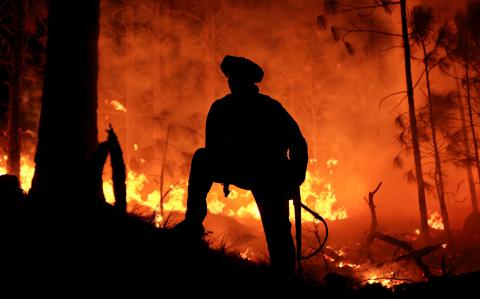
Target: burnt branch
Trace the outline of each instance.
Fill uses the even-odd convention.
[[[430,267],[423,262],[423,257],[441,248],[443,244],[429,246],[416,250],[411,243],[407,242],[386,234],[377,231],[378,223],[376,213],[376,207],[374,201],[374,197],[382,185],[381,181],[373,191],[369,192],[368,200],[365,199],[369,206],[371,214],[371,226],[365,242],[365,252],[370,262],[375,265],[380,266],[385,264],[406,261],[413,261],[418,268],[423,272],[424,276],[430,279],[434,277],[430,270]],[[383,241],[405,251],[407,253],[386,262],[379,262],[375,263],[373,256],[370,249],[375,240]]]
[[[108,144],[110,153],[112,173],[113,189],[115,197],[115,202],[114,206],[122,212],[126,212],[127,203],[126,196],[126,169],[122,151],[116,135],[111,125],[108,131]]]

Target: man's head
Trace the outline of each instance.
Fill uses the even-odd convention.
[[[255,83],[259,83],[263,78],[264,73],[261,67],[255,63],[243,57],[239,57],[227,55],[224,58],[220,66],[223,73],[228,79],[228,83],[232,94],[236,94],[240,93],[256,88]]]

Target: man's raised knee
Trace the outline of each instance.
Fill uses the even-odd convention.
[[[195,152],[192,160],[197,161],[205,161],[207,156],[207,150],[204,148],[198,148]]]

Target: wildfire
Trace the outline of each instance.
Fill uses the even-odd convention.
[[[430,214],[428,221],[428,225],[433,229],[438,230],[444,230],[444,227],[441,215],[437,212],[432,212],[434,213]]]
[[[164,215],[160,214],[160,190],[147,191],[147,186],[151,185],[150,179],[147,175],[129,170],[127,174],[127,194],[128,212],[137,213],[136,209],[140,206],[152,216],[157,227],[161,227],[165,221],[164,217],[173,212],[185,213],[186,209],[187,182],[183,181],[165,187],[163,202]],[[345,208],[335,208],[336,198],[332,184],[316,173],[308,171],[306,175],[306,179],[301,188],[302,199],[306,203],[327,219],[333,220],[346,218],[347,214]],[[358,272],[363,282],[368,284],[379,283],[385,287],[391,288],[406,281],[397,277],[403,272],[398,269],[387,268],[377,269],[365,264],[359,264],[350,258],[348,248],[341,248],[337,250],[330,248],[332,255],[327,254],[323,257],[339,271],[349,271],[353,269]],[[240,219],[247,219],[260,220],[260,214],[250,191],[233,188],[227,199],[223,198],[223,192],[212,190],[207,199],[209,212],[213,214],[228,216]],[[25,192],[29,190],[34,172],[34,163],[27,157],[21,157],[21,184]],[[113,204],[114,200],[113,185],[112,180],[105,175],[103,186],[104,193],[108,203]],[[442,219],[438,211],[430,214],[428,222],[433,229],[443,229]],[[240,257],[246,260],[253,261],[258,258],[254,249],[248,247],[238,252]],[[6,162],[9,158],[5,156],[0,159],[0,174],[6,173]],[[332,159],[326,162],[329,174],[338,161]],[[303,221],[313,221],[312,217],[308,214],[302,214]],[[243,202],[243,204],[234,209],[232,202]]]
[[[301,194],[304,201],[326,219],[333,220],[346,218],[347,214],[345,208],[335,209],[333,207],[337,200],[332,185],[318,176],[314,176],[311,172],[307,172],[305,181],[301,188]],[[145,174],[128,171],[127,176],[127,200],[129,212],[133,212],[138,205],[145,207],[154,215],[155,223],[159,227],[163,222],[163,216],[159,214],[160,194],[159,190],[147,192],[145,187],[149,180]],[[230,207],[223,197],[219,192],[211,192],[207,200],[209,212],[214,214],[240,218],[248,218],[260,220],[260,214],[250,191],[239,191],[232,189],[228,199],[230,200],[241,199],[246,203],[237,208]],[[168,186],[166,195],[163,201],[163,209],[167,214],[171,212],[186,212],[186,191],[187,185],[184,181],[178,184]],[[21,172],[20,179],[22,188],[27,192],[30,188],[34,172],[34,165],[31,159],[27,157],[21,157]],[[108,203],[113,204],[114,200],[113,185],[111,179],[105,177],[103,185],[104,194]],[[6,174],[6,162],[9,158],[5,155],[0,161],[0,174]],[[435,228],[433,223],[441,223],[441,217],[434,213],[429,221],[430,225]],[[314,217],[307,213],[302,212],[302,221],[314,221]],[[339,162],[333,159],[326,162],[330,172],[332,167]],[[293,205],[292,204],[290,213],[293,220]]]
[[[309,171],[306,175],[306,179],[304,183],[301,187],[301,194],[304,202],[314,209],[326,219],[333,220],[346,218],[347,214],[345,208],[333,208],[337,201],[332,184],[328,183],[323,179]],[[248,218],[260,220],[260,214],[250,191],[239,190],[232,188],[231,192],[227,199],[233,202],[238,199],[246,203],[238,207],[234,208],[227,200],[223,198],[223,193],[219,192],[210,192],[209,197],[207,199],[209,212],[214,214],[240,218]],[[129,212],[132,212],[139,205],[147,208],[154,215],[156,224],[160,226],[164,218],[159,214],[160,194],[159,190],[154,190],[150,192],[146,191],[146,186],[149,182],[149,178],[144,174],[135,172],[130,170],[127,174],[127,200]],[[186,212],[186,206],[187,184],[181,180],[178,184],[167,186],[167,191],[163,199],[163,209],[167,214],[171,212]],[[20,179],[22,188],[27,192],[30,188],[34,172],[34,163],[27,157],[23,156],[21,159],[21,175]],[[114,200],[113,184],[110,178],[104,177],[103,189],[107,202],[113,204]],[[0,159],[0,174],[7,173],[6,167],[7,155]],[[302,221],[314,221],[314,217],[307,213],[302,212]],[[333,159],[326,161],[330,172],[332,167],[339,162]],[[430,217],[438,222],[431,223],[441,223],[441,217],[435,213]],[[290,213],[293,220],[293,204]]]
[[[333,208],[337,201],[332,184],[326,182],[326,180],[307,172],[305,181],[301,188],[301,195],[305,202],[325,218],[331,220],[343,219],[347,217],[346,209],[342,208]],[[240,218],[252,218],[256,220],[260,220],[260,214],[250,191],[248,191],[232,188],[228,201],[224,198],[222,192],[211,191],[207,199],[209,213]],[[160,194],[157,190],[148,193],[144,190],[145,186],[148,182],[148,178],[143,174],[129,171],[127,177],[127,200],[129,206],[139,204],[147,207],[154,211],[159,212]],[[168,193],[164,199],[164,210],[166,213],[173,212],[186,212],[186,183],[182,183],[175,185],[168,186]],[[112,183],[110,179],[105,179],[103,186],[107,202],[113,203],[114,199]],[[302,221],[314,221],[314,217],[307,213],[302,212]],[[241,200],[244,204],[235,209],[229,201],[235,202],[236,199]],[[336,160],[330,160],[326,163],[332,167],[338,163]],[[293,204],[290,213],[293,220]],[[163,218],[158,216],[156,219],[161,222]]]

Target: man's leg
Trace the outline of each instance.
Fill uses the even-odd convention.
[[[207,214],[207,203],[206,201],[207,195],[213,184],[213,178],[210,169],[212,169],[212,165],[210,165],[206,149],[204,148],[200,148],[195,153],[192,160],[189,178],[187,201],[187,209],[185,217],[185,223],[196,225],[201,225]]]
[[[291,224],[289,220],[289,197],[283,192],[279,191],[278,188],[258,188],[252,191],[261,215],[262,222],[264,229],[270,256],[270,263],[275,273],[284,278],[288,278],[293,277],[295,264],[295,249],[291,231]]]

